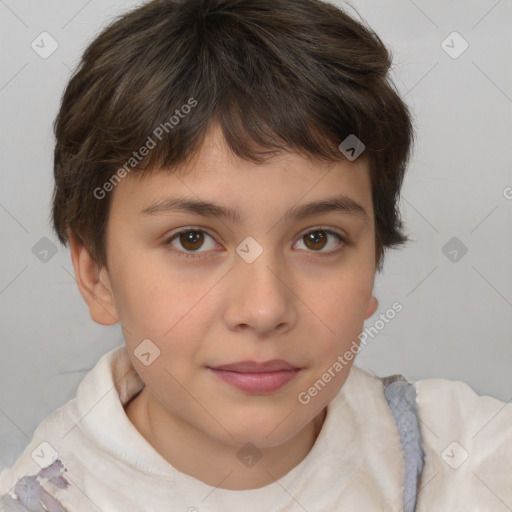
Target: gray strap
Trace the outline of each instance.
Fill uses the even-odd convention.
[[[424,464],[424,452],[422,446],[422,441],[416,409],[416,388],[402,375],[397,374],[381,378],[384,386],[384,393],[392,413],[396,421],[401,439],[404,457],[404,505],[403,512],[414,512],[416,507],[418,488]]]

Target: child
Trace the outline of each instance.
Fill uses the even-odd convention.
[[[407,242],[396,206],[413,139],[411,116],[387,75],[392,58],[376,34],[334,6],[317,0],[153,0],[120,17],[92,42],[67,87],[55,125],[55,186],[52,211],[55,231],[64,245],[69,241],[78,286],[95,323],[121,325],[126,343],[103,356],[81,382],[75,398],[44,419],[15,466],[0,472],[0,511],[336,511],[399,511],[512,510],[512,410],[497,399],[477,395],[466,383],[441,379],[410,382],[400,375],[379,378],[354,366],[364,324],[377,310],[378,300],[372,295],[375,273],[382,270],[385,250]],[[396,301],[389,314],[402,310]]]

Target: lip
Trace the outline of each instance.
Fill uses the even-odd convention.
[[[262,363],[257,363],[253,361],[242,361],[235,363],[214,367],[207,367],[210,371],[223,381],[243,391],[254,393],[270,393],[278,390],[294,378],[302,370],[282,360],[273,360]]]
[[[260,363],[254,361],[248,360],[213,367],[209,367],[215,370],[232,371],[242,373],[265,373],[283,371],[290,371],[297,370],[300,369],[281,359],[275,359]]]

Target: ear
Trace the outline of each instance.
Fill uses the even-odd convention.
[[[91,318],[97,323],[104,325],[112,325],[118,322],[119,320],[114,301],[108,270],[104,267],[99,268],[97,264],[92,258],[87,248],[71,233],[69,233],[71,255],[77,284],[81,294],[88,306]]]
[[[373,294],[368,303],[365,315],[365,319],[367,319],[373,315],[377,309],[378,307],[378,300]]]

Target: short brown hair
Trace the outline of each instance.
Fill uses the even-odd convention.
[[[335,6],[318,0],[153,0],[115,19],[90,43],[66,88],[55,124],[53,224],[60,241],[66,246],[70,230],[86,247],[98,265],[107,265],[105,235],[111,195],[104,193],[117,184],[111,180],[130,171],[142,176],[156,169],[173,168],[186,162],[200,147],[211,125],[219,123],[229,148],[238,156],[258,164],[281,151],[292,151],[315,158],[334,162],[346,158],[337,146],[352,133],[366,145],[363,155],[369,163],[375,219],[376,256],[382,271],[384,250],[410,240],[402,231],[398,200],[414,136],[411,115],[388,74],[393,58],[378,36],[365,23],[357,21]],[[134,152],[150,144],[149,139],[157,144],[135,160]],[[160,126],[158,144],[154,133]]]

